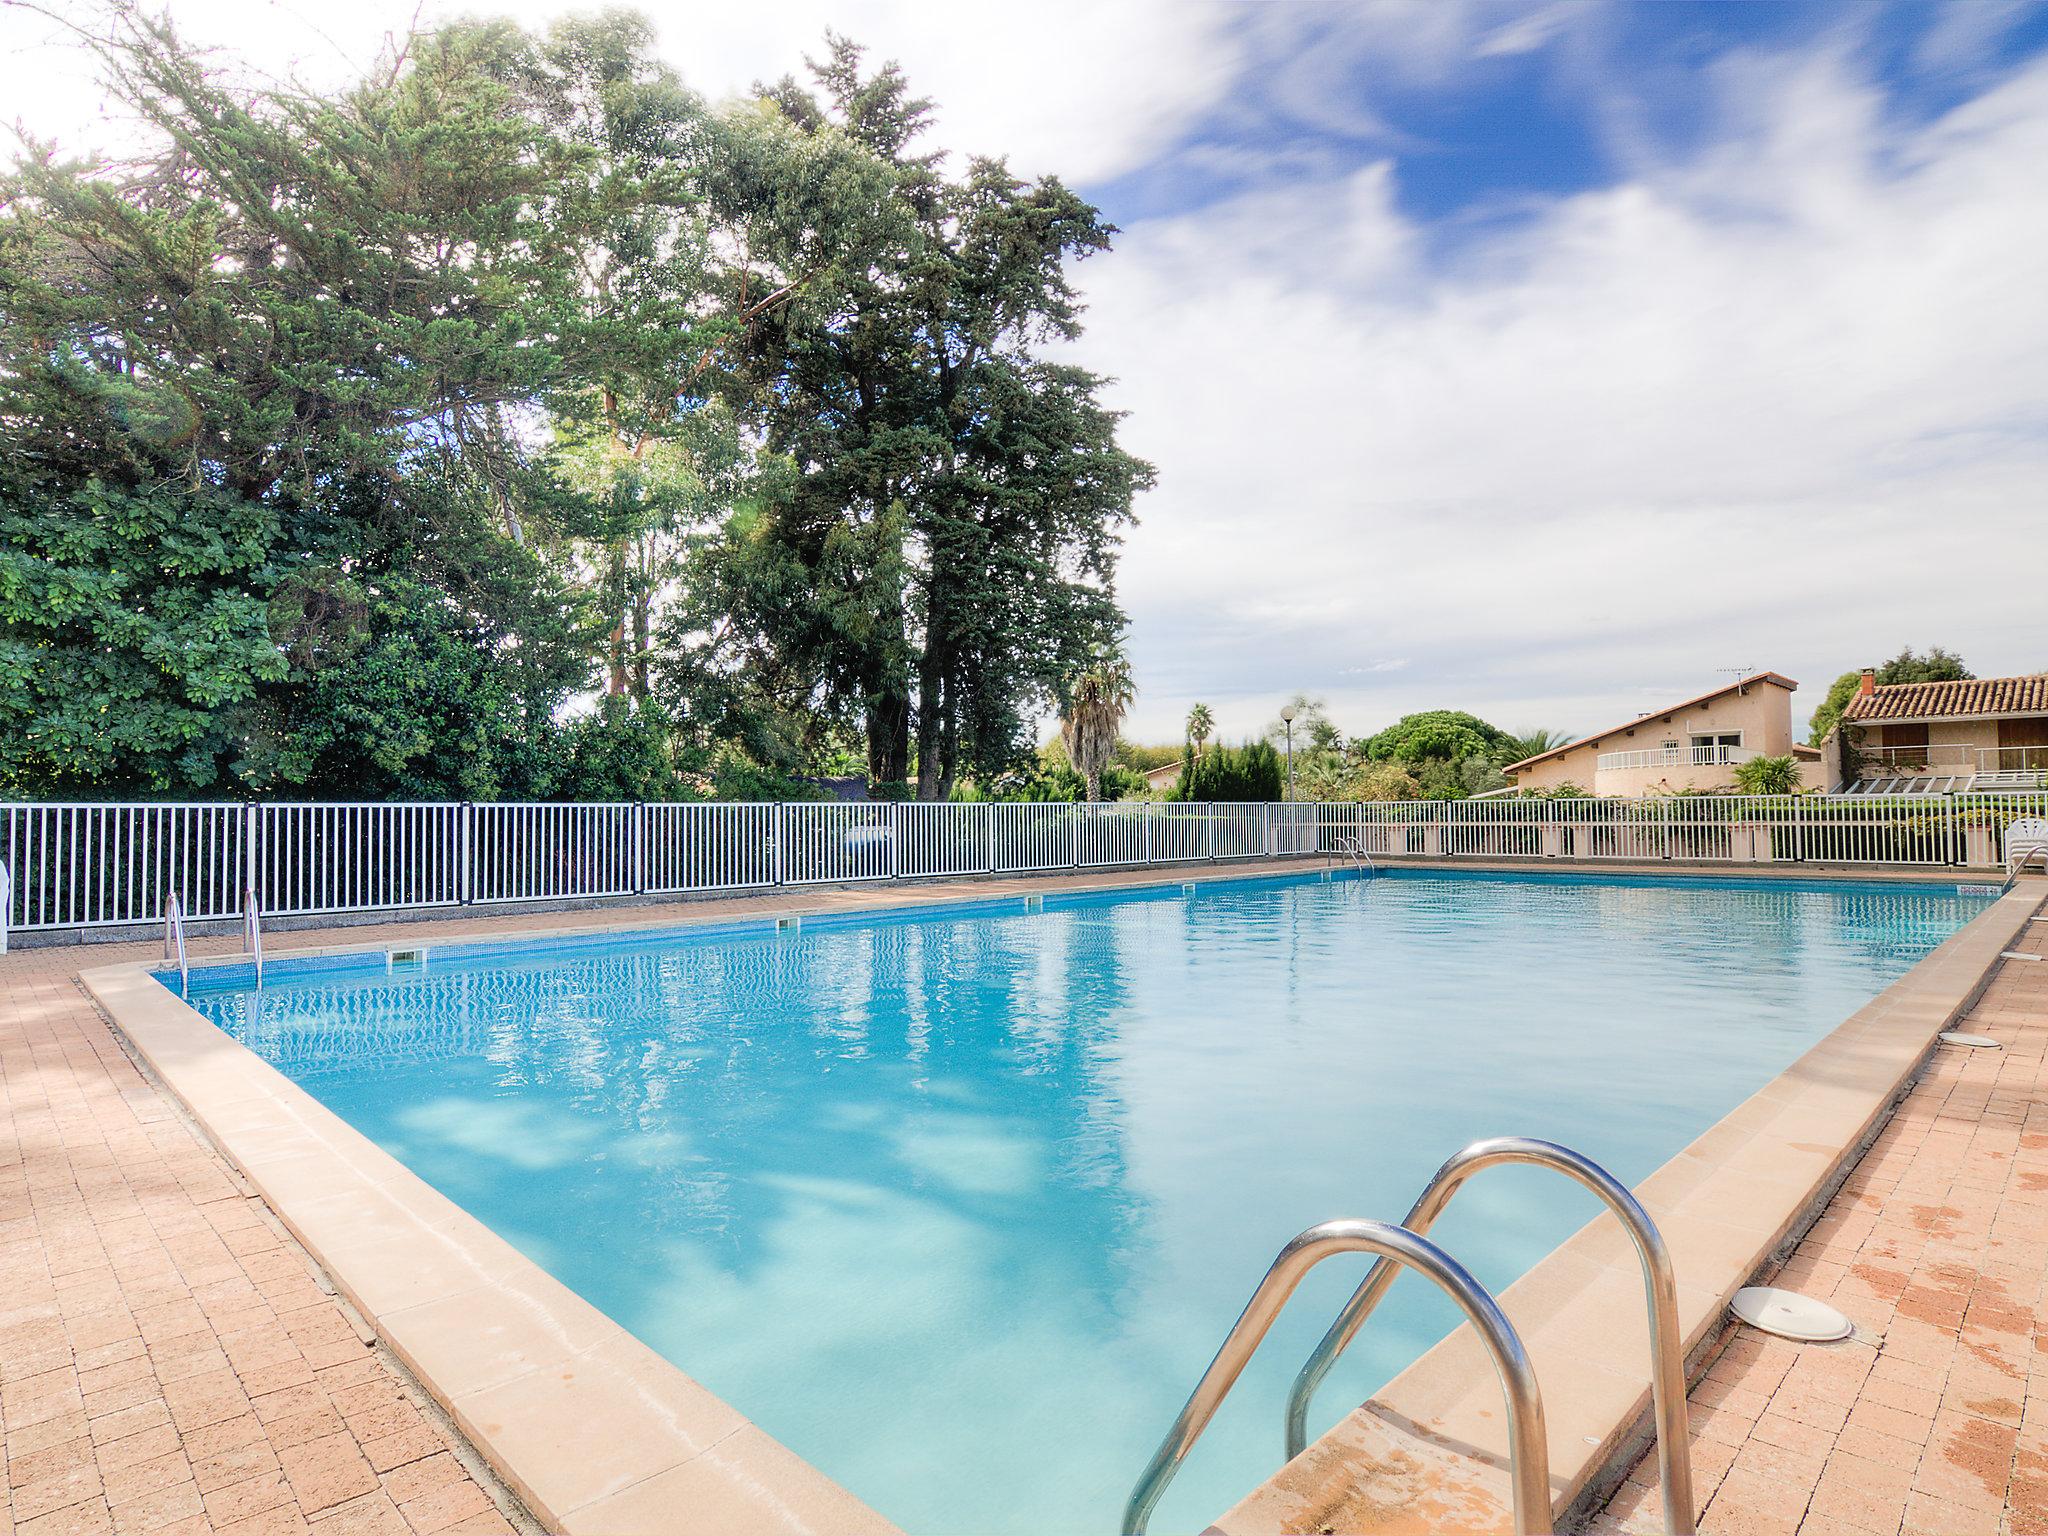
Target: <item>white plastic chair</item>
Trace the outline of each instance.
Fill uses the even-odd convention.
[[[2007,826],[2004,839],[2004,852],[2009,877],[2015,875],[2031,861],[2037,859],[2041,862],[2044,873],[2048,873],[2048,819],[2032,817],[2016,819]]]

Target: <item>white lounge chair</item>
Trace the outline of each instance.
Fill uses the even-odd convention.
[[[2048,818],[2021,818],[2013,821],[2006,828],[2004,839],[2005,859],[2009,877],[2018,873],[2031,861],[2039,860],[2044,872],[2048,874]]]

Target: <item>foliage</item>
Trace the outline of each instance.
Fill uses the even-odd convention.
[[[1297,752],[1337,752],[1343,747],[1343,734],[1329,718],[1325,701],[1297,692],[1284,708],[1293,712],[1292,735]],[[1277,717],[1266,729],[1265,739],[1276,746],[1283,746],[1289,735],[1289,721]]]
[[[1974,676],[1959,655],[1938,646],[1930,647],[1925,654],[1916,653],[1911,646],[1907,646],[1876,670],[1876,684],[1885,686],[1913,683],[1971,680]]]
[[[1236,749],[1220,746],[1187,763],[1169,798],[1180,801],[1211,802],[1278,801],[1284,789],[1284,768],[1280,756],[1267,741],[1254,741]]]
[[[1833,683],[1811,717],[1809,732],[1809,745],[1819,746],[1841,722],[1842,715],[1860,687],[1861,672],[1852,671],[1840,675]]]
[[[1119,725],[1135,699],[1135,687],[1127,661],[1118,655],[1104,656],[1073,681],[1061,724],[1061,741],[1075,770],[1084,778],[1088,801],[1101,800],[1102,773],[1112,760]]]
[[[154,136],[129,164],[68,165],[32,143],[0,189],[0,794],[419,796],[805,794],[800,779],[857,742],[874,778],[932,796],[1029,758],[1027,727],[1122,626],[1112,589],[1118,532],[1152,471],[1122,450],[1098,380],[1053,353],[1080,328],[1071,265],[1110,242],[1099,213],[1053,178],[1025,182],[987,158],[948,176],[922,141],[931,115],[891,66],[864,75],[857,48],[835,38],[808,91],[786,80],[752,104],[709,109],[651,54],[648,22],[614,10],[531,34],[503,21],[458,22],[403,39],[365,77],[332,94],[228,80],[162,23],[124,5],[91,38],[113,93]],[[577,713],[594,688],[621,702]]]
[[[1757,756],[1735,766],[1734,775],[1737,787],[1745,794],[1760,795],[1784,795],[1797,793],[1801,786],[1797,755],[1787,754],[1779,756]]]
[[[86,168],[32,148],[0,186],[0,417],[9,423],[0,484],[0,780],[9,793],[178,793],[372,786],[396,792],[502,784],[540,750],[556,705],[583,672],[564,582],[498,529],[499,500],[529,488],[507,413],[532,403],[561,363],[582,227],[572,215],[536,217],[538,199],[576,165],[576,152],[519,110],[495,72],[512,42],[501,27],[456,27],[416,41],[404,68],[329,99],[273,90],[256,102],[220,83],[160,24],[128,11],[99,47],[114,90],[159,135],[155,151],[127,167]],[[486,742],[493,761],[458,767]],[[308,721],[324,700],[342,715]]]
[[[1138,743],[1119,737],[1112,754],[1115,762],[1140,774],[1180,762],[1187,754],[1187,748],[1178,744],[1164,744],[1150,745]]]
[[[1392,760],[1415,764],[1431,759],[1451,761],[1477,756],[1495,762],[1513,761],[1508,755],[1518,747],[1516,739],[1486,722],[1462,711],[1438,710],[1408,715],[1370,738],[1366,745],[1366,755],[1374,761]]]
[[[1507,750],[1515,754],[1507,762],[1518,762],[1548,753],[1568,743],[1571,739],[1567,733],[1537,726],[1522,732],[1513,738]]]
[[[700,675],[744,679],[785,711],[862,722],[872,777],[893,781],[915,772],[920,798],[943,799],[963,774],[996,775],[1029,755],[1028,724],[1121,630],[1111,585],[1117,531],[1152,471],[1116,445],[1116,416],[1098,403],[1101,380],[1046,353],[1080,331],[1071,263],[1106,249],[1112,232],[1096,210],[1054,178],[1024,182],[997,159],[972,158],[952,177],[923,142],[932,114],[892,64],[864,74],[860,49],[836,36],[807,87],[785,78],[765,97],[766,137],[782,155],[831,165],[818,201],[823,221],[851,233],[827,283],[809,277],[818,218],[789,218],[773,203],[747,223],[750,292],[797,291],[748,328],[746,374],[763,382],[757,412],[767,447],[790,467],[769,497],[723,525],[692,572],[700,608],[675,629],[673,642]]]
[[[1197,755],[1215,731],[1215,722],[1213,713],[1207,704],[1198,701],[1191,708],[1185,721],[1185,736],[1192,749],[1187,755]]]

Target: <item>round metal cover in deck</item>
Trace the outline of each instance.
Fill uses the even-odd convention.
[[[2001,1042],[1991,1037],[1978,1034],[1952,1031],[1945,1031],[1938,1035],[1939,1041],[1944,1044],[1972,1048],[2001,1048]]]
[[[1780,1337],[1807,1342],[1833,1341],[1849,1337],[1854,1327],[1845,1315],[1826,1303],[1798,1293],[1772,1287],[1749,1287],[1736,1291],[1729,1309],[1743,1322]]]

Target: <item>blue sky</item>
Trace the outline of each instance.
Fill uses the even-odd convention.
[[[1161,473],[1126,544],[1121,585],[1140,690],[1136,732],[1171,740],[1192,701],[1208,701],[1231,736],[1261,729],[1295,690],[1323,696],[1344,728],[1364,733],[1413,708],[1466,707],[1509,727],[1594,728],[1710,686],[1725,668],[1752,664],[1800,679],[1802,714],[1836,674],[1912,645],[1948,644],[1985,673],[2048,669],[2048,602],[2010,573],[2041,559],[2048,486],[2048,6],[1965,0],[1942,4],[1411,0],[1322,5],[1185,0],[1041,0],[1028,6],[913,0],[773,0],[738,8],[649,0],[664,54],[714,98],[788,71],[830,26],[899,61],[940,108],[938,141],[1084,187],[1123,229],[1117,250],[1081,269],[1092,312],[1077,357],[1111,377],[1130,441]],[[229,45],[258,69],[320,79],[363,67],[414,0],[366,0],[338,11],[295,0],[173,0],[189,35]],[[41,45],[49,24],[0,7],[0,101],[73,144],[118,139],[77,56]],[[510,0],[497,8],[534,23],[564,8],[550,0]]]

